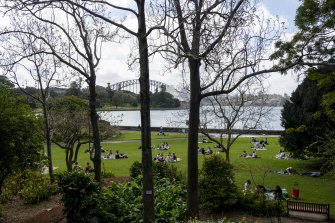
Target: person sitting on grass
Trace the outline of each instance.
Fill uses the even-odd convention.
[[[87,173],[95,171],[94,170],[90,165],[88,161],[87,164],[85,168],[85,172]]]
[[[246,158],[248,154],[247,154],[245,150],[244,150],[242,154],[241,153],[240,157],[245,158]]]
[[[275,200],[279,200],[283,198],[282,191],[282,190],[278,184],[273,191],[272,189],[271,192],[273,192],[274,198]]]
[[[174,154],[173,152],[172,157],[173,162],[177,162],[177,157],[175,153]]]
[[[74,163],[74,165],[73,170],[79,172],[77,171],[82,171],[82,169],[79,165],[77,161]]]
[[[213,151],[209,146],[206,152],[207,155],[213,154]]]
[[[257,158],[258,157],[255,151],[253,151],[253,153],[251,155],[252,158]]]
[[[115,160],[116,159],[128,158],[129,157],[125,154],[119,152],[119,150],[116,150],[115,156]]]

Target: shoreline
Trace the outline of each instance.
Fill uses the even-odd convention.
[[[248,129],[233,129],[232,132],[234,134],[249,135],[253,135],[257,136],[264,135],[279,136],[285,130],[266,130]],[[187,134],[188,127],[184,127],[186,128],[180,127],[163,127],[164,131],[165,132],[169,132]],[[123,131],[140,131],[140,130],[139,126],[119,126],[120,130]],[[216,134],[218,134],[223,131],[219,129],[207,129],[209,133]],[[158,132],[160,131],[160,127],[151,127],[151,131],[154,132]]]

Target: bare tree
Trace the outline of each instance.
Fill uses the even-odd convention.
[[[203,106],[202,108],[200,122],[200,132],[217,144],[217,146],[221,151],[225,153],[227,162],[231,161],[229,156],[231,147],[234,143],[241,135],[241,131],[236,131],[236,129],[261,129],[268,126],[269,120],[269,115],[272,109],[272,108],[266,105],[268,97],[264,92],[265,91],[260,80],[259,79],[253,83],[254,80],[250,79],[243,84],[242,84],[229,94],[213,96],[207,98],[211,106]],[[219,134],[219,138],[215,137],[209,133],[207,126],[212,126],[218,130]]]
[[[1,35],[0,38],[5,38],[1,40],[3,44],[1,48],[2,54],[0,61],[0,65],[6,75],[9,75],[19,89],[42,105],[42,112],[44,119],[44,133],[46,142],[48,163],[49,175],[52,183],[54,179],[52,160],[51,142],[52,138],[51,128],[49,122],[49,113],[47,104],[50,97],[50,89],[51,85],[56,83],[57,72],[59,72],[59,61],[54,56],[43,53],[44,49],[47,46],[36,38],[25,33],[15,33],[9,37]],[[23,74],[28,74],[25,78],[31,78],[37,86],[39,93],[38,95],[32,94],[26,90],[28,86],[23,86],[19,79],[25,76]],[[11,26],[16,27],[26,28],[29,24],[17,20],[17,17],[11,17]],[[47,39],[53,38],[52,33],[44,30],[43,33]],[[35,33],[41,34],[42,28],[38,23],[39,29],[35,29]]]
[[[166,36],[159,39],[158,45],[156,40],[153,44],[154,52],[159,53],[175,67],[180,66],[184,74],[189,74],[187,79],[184,75],[185,85],[190,93],[189,127],[188,136],[188,169],[187,204],[189,216],[197,217],[199,210],[198,191],[198,163],[197,159],[198,133],[200,122],[200,103],[205,98],[232,92],[241,84],[252,77],[274,72],[280,72],[294,66],[293,64],[279,68],[275,68],[264,62],[269,60],[269,50],[273,42],[279,38],[281,31],[281,25],[275,20],[266,19],[257,9],[256,1],[248,0],[211,1],[195,0],[191,1],[169,0],[152,7],[155,16],[154,23],[166,27],[158,34]]]
[[[71,76],[76,75],[81,75],[89,86],[89,104],[90,118],[93,136],[93,145],[95,149],[93,160],[95,172],[95,180],[100,182],[101,178],[101,149],[98,122],[98,115],[96,109],[96,70],[100,61],[101,55],[101,46],[104,41],[111,41],[116,33],[110,27],[83,10],[79,6],[85,7],[86,2],[78,1],[78,5],[60,1],[26,1],[22,0],[13,2],[9,5],[3,4],[10,9],[7,13],[11,12],[16,16],[22,16],[28,20],[31,24],[23,29],[19,29],[13,26],[11,30],[5,30],[1,35],[11,35],[14,33],[22,33],[27,34],[37,39],[42,42],[48,47],[44,49],[44,53],[52,55],[64,65],[68,68]],[[51,40],[47,39],[43,35],[39,35],[34,31],[39,28],[36,26],[36,21],[41,22],[46,25],[48,30],[52,30],[55,38]],[[105,11],[104,7],[96,7],[92,10],[97,13]],[[65,18],[63,20],[58,18]]]
[[[16,3],[18,9],[27,11],[38,17],[36,13],[47,8],[61,8],[64,12],[63,6],[66,5],[74,10],[82,9],[86,14],[92,15],[96,18],[93,22],[103,21],[121,29],[130,35],[136,38],[138,45],[140,72],[140,79],[141,122],[142,152],[143,182],[144,222],[154,222],[154,193],[152,169],[151,137],[150,126],[150,101],[149,66],[147,37],[156,27],[151,28],[147,31],[146,23],[145,0],[134,0],[134,4],[129,7],[124,7],[121,5],[116,5],[104,0],[91,0],[81,1],[77,0],[73,1],[68,0],[50,1],[21,0]],[[100,162],[100,144],[98,140],[98,136],[97,116],[95,112],[95,91],[93,86],[95,85],[95,68],[98,62],[97,58],[96,51],[85,45],[84,47],[85,51],[79,54],[80,48],[74,46],[75,51],[79,57],[84,57],[88,63],[88,70],[83,66],[78,66],[80,63],[74,63],[73,58],[68,61],[61,56],[59,60],[77,72],[84,76],[90,87],[90,100],[91,118],[94,136],[94,145],[97,150],[95,158],[96,180],[100,179]],[[134,31],[122,23],[125,21],[117,22],[118,17],[121,13],[136,18],[137,22],[137,31]],[[85,23],[81,23],[80,18],[75,17],[75,21],[79,28],[80,37],[85,44],[91,43],[87,37],[91,33],[86,31]],[[62,26],[58,24],[57,28],[68,38],[72,37],[71,33],[66,33],[67,29],[61,29]],[[57,26],[56,20],[48,21],[40,19]],[[117,19],[110,17],[115,15]],[[73,44],[72,40],[67,44]],[[69,15],[72,15],[67,11],[65,12]],[[104,9],[99,11],[102,7]],[[95,57],[95,64],[93,61]],[[89,71],[87,74],[85,71]]]

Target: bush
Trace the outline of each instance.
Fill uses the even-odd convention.
[[[33,171],[24,171],[24,174],[21,175],[23,179],[21,183],[24,187],[18,192],[20,196],[24,199],[25,203],[34,204],[47,199],[52,195],[56,193],[56,185],[54,184],[50,184],[50,182],[48,178],[37,172]]]
[[[234,182],[233,166],[224,160],[224,158],[220,155],[212,155],[205,158],[202,169],[200,172],[199,189],[200,194],[199,199],[202,207],[212,209],[210,210],[217,211],[222,210],[226,208],[230,208],[237,203],[237,199],[238,197],[237,192],[237,188]]]
[[[106,193],[106,198],[108,201],[108,212],[115,214],[117,220],[114,222],[140,222],[141,219],[143,219],[143,215],[142,211],[143,207],[142,198],[142,186],[135,181],[130,181],[132,182],[122,184],[118,183],[112,182]]]
[[[155,183],[155,218],[156,222],[166,223],[175,222],[180,222],[185,219],[186,209],[185,199],[186,195],[186,190],[184,186],[178,183],[174,180],[171,180],[167,178],[163,178],[161,179],[157,179]]]
[[[168,178],[171,180],[175,180],[179,182],[185,182],[185,178],[183,176],[182,172],[178,170],[176,166],[170,163],[162,162],[153,162],[152,169],[153,167],[153,173],[154,177],[161,178]],[[130,176],[134,179],[138,177],[140,175],[142,175],[142,166],[140,162],[136,161],[132,164],[132,165],[130,169]]]
[[[153,173],[155,177],[162,178],[167,178],[171,180],[175,180],[178,182],[185,182],[185,178],[183,176],[182,172],[178,170],[176,166],[170,163],[162,162],[153,162]]]
[[[109,207],[108,212],[113,213],[116,215],[117,222],[140,222],[143,218],[143,208],[141,179],[137,179],[125,184],[112,183],[107,192],[107,199],[109,203]],[[157,178],[155,185],[155,214],[156,222],[177,222],[183,219],[186,213],[185,196],[186,192],[184,187],[176,182],[166,178],[159,179]]]
[[[133,179],[137,178],[138,176],[142,175],[142,165],[139,161],[135,161],[130,168],[130,177]]]
[[[64,173],[58,176],[58,185],[62,193],[62,199],[64,203],[64,211],[67,216],[68,221],[73,223],[80,222],[90,222],[94,219],[99,222],[114,222],[115,218],[113,214],[106,212],[106,208],[107,202],[103,194],[99,185],[87,174],[83,172],[73,172],[71,173]]]
[[[271,216],[280,215],[284,213],[284,206],[281,202],[279,203],[273,200],[268,200],[263,196],[255,196],[254,194],[250,193],[249,194],[243,195],[241,193],[239,200],[239,207],[243,210],[249,211],[250,212],[255,216],[267,216],[265,217]]]

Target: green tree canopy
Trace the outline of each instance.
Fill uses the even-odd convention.
[[[6,88],[0,88],[0,155],[0,193],[5,178],[18,171],[23,170],[29,167],[37,167],[43,156],[41,152],[43,151],[43,135],[40,128],[40,120],[32,111],[28,106],[23,104],[20,99],[12,97],[10,90]]]
[[[308,72],[309,74],[293,93],[290,99],[284,105],[282,112],[282,125],[285,129],[280,138],[280,144],[289,151],[293,152],[298,156],[307,151],[312,152],[315,156],[320,150],[320,145],[319,141],[324,137],[327,132],[335,127],[334,122],[330,121],[322,104],[323,97],[333,90],[330,88],[324,88],[322,89],[318,88],[317,81],[314,80],[316,76],[315,75],[319,76],[322,71],[325,76],[325,70],[319,69],[318,70],[310,69]]]
[[[166,87],[162,87],[166,85],[162,85],[161,91],[159,92],[157,92],[151,95],[151,105],[152,107],[163,108],[175,108],[180,107],[180,101],[177,99],[171,94],[167,92],[166,91]]]

